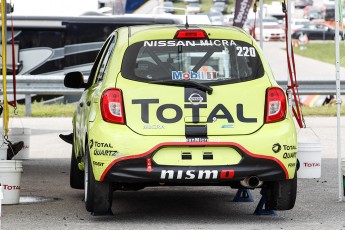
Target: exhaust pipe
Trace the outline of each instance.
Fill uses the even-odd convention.
[[[249,188],[256,188],[262,185],[263,184],[262,180],[261,182],[257,176],[249,176],[251,177],[247,177],[241,181],[240,180],[240,184],[244,187]]]

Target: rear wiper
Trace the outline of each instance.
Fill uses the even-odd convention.
[[[191,86],[204,91],[207,91],[208,94],[211,95],[214,89],[206,85],[192,81],[185,81],[173,80],[155,80],[157,81],[152,81],[148,83],[159,84],[173,85],[180,86]]]

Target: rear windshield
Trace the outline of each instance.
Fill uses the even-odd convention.
[[[122,77],[132,80],[147,82],[161,80],[190,80],[205,84],[213,85],[224,84],[247,81],[256,79],[264,75],[264,70],[259,56],[256,50],[251,44],[235,40],[154,40],[135,43],[128,47],[125,53],[122,65]]]

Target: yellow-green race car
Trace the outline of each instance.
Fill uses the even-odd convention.
[[[215,26],[191,26],[187,25],[156,25],[123,27],[116,30],[109,36],[97,57],[91,72],[86,83],[81,72],[70,72],[65,77],[65,87],[85,89],[73,117],[73,141],[70,182],[72,188],[85,189],[85,201],[88,212],[105,213],[111,210],[113,190],[137,190],[150,186],[198,185],[203,186],[229,186],[236,189],[263,189],[266,197],[266,208],[274,210],[288,210],[293,208],[296,199],[297,183],[296,173],[297,163],[297,137],[294,122],[289,110],[286,94],[276,82],[269,66],[255,40],[240,28]]]

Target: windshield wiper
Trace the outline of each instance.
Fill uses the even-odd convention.
[[[207,91],[208,94],[211,95],[214,89],[209,86],[199,83],[193,81],[189,81],[169,80],[155,80],[157,81],[152,81],[148,83],[159,84],[173,85],[180,86],[191,86],[204,91]]]

